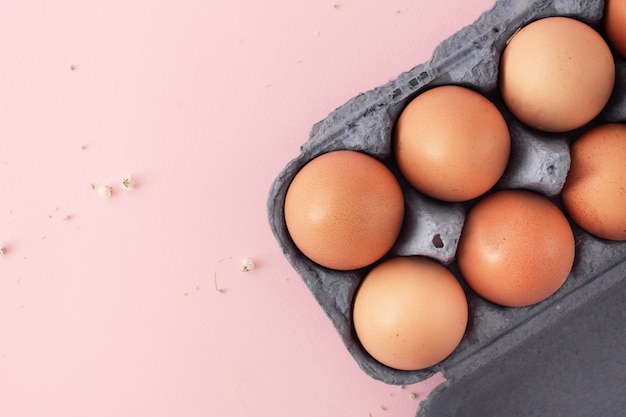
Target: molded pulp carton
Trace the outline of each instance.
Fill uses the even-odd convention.
[[[615,53],[616,71],[615,90],[605,110],[585,127],[563,134],[548,134],[529,129],[514,118],[502,103],[497,87],[499,59],[508,39],[520,28],[534,20],[551,16],[573,17],[590,25],[600,31],[604,5],[601,0],[501,0],[474,22],[440,44],[429,61],[414,68],[386,84],[353,98],[315,125],[299,156],[287,164],[274,181],[268,197],[268,217],[273,232],[289,262],[302,278],[335,327],[344,344],[361,368],[372,377],[390,384],[413,384],[441,371],[447,380],[422,403],[418,416],[617,416],[626,413],[626,243],[607,241],[591,236],[572,224],[577,244],[574,268],[563,287],[549,299],[530,307],[508,308],[495,305],[481,298],[465,285],[454,261],[455,253],[465,214],[472,203],[444,203],[429,198],[416,191],[397,175],[405,196],[406,215],[400,238],[387,256],[422,255],[437,259],[455,273],[466,290],[470,312],[469,324],[461,344],[447,359],[428,369],[417,371],[400,371],[389,368],[372,359],[358,342],[351,321],[352,300],[359,283],[371,268],[352,271],[334,271],[315,264],[300,253],[291,240],[286,228],[283,209],[287,188],[298,170],[316,156],[333,150],[346,149],[362,151],[378,158],[397,174],[391,148],[391,135],[394,124],[402,109],[419,93],[435,86],[451,84],[467,86],[485,95],[499,108],[508,124],[512,143],[510,162],[504,175],[494,189],[527,188],[543,194],[560,206],[559,193],[565,181],[570,164],[569,144],[588,129],[605,122],[626,122],[626,62]]]

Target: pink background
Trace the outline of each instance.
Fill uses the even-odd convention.
[[[403,389],[373,380],[359,369],[305,285],[286,262],[267,225],[265,206],[270,184],[286,163],[297,155],[313,124],[355,95],[382,84],[429,58],[435,46],[492,6],[493,0],[290,1],[128,0],[50,2],[29,0],[4,2],[0,10],[0,242],[7,250],[0,258],[0,417],[211,416],[414,416],[420,401],[444,378],[440,375]],[[120,191],[119,181],[129,174],[137,181],[135,191]],[[112,185],[113,197],[103,200],[91,186]],[[257,267],[247,274],[241,271],[243,258],[253,258]]]

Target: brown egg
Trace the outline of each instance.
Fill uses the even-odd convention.
[[[295,176],[287,191],[284,210],[287,229],[296,246],[309,258],[320,265],[337,270],[357,269],[373,263],[385,255],[395,242],[402,226],[404,211],[404,203],[402,191],[394,175],[383,163],[368,155],[354,151],[343,150],[327,153],[315,158],[304,166]]]
[[[466,297],[459,283],[450,271],[436,261],[423,257],[397,257],[386,261],[376,266],[366,277],[359,288],[355,297],[353,312],[353,322],[358,339],[366,351],[375,359],[387,366],[401,370],[417,370],[432,366],[443,360],[453,352],[463,337],[468,322],[468,307]]]
[[[623,0],[605,0],[604,25],[605,32],[610,44],[613,46],[622,57],[626,58],[626,2]]]
[[[610,49],[602,37],[591,27],[575,19],[563,17],[549,17],[530,23],[511,38],[502,55],[500,65],[499,87],[502,97],[510,111],[520,120],[531,127],[548,132],[564,132],[583,126],[594,118],[605,106],[612,92],[615,79],[615,66]]]
[[[514,307],[534,304],[545,299],[557,291],[565,281],[572,268],[575,254],[575,245],[573,233],[567,219],[558,207],[546,198],[536,193],[524,190],[504,190],[487,196],[469,210],[462,230],[457,252],[458,266],[467,283],[480,295],[488,300],[501,305]]]
[[[575,141],[571,147],[571,165],[561,195],[565,208],[576,224],[588,232],[605,239],[618,240],[626,240],[626,124],[605,124],[590,130]]]
[[[427,195],[441,200],[454,202],[470,200],[481,195],[490,189],[501,177],[507,165],[510,151],[510,138],[507,125],[498,109],[487,98],[476,92],[463,87],[452,85],[433,88],[421,94],[411,101],[403,111],[397,121],[394,133],[394,153],[400,169],[405,178],[418,190]]]

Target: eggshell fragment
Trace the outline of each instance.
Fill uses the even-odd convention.
[[[99,196],[104,199],[109,199],[112,195],[112,187],[105,185],[101,186],[97,189]]]

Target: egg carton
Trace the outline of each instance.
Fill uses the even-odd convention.
[[[466,212],[474,202],[446,203],[432,199],[418,192],[403,179],[394,161],[391,140],[394,125],[404,107],[421,92],[439,85],[462,85],[479,92],[491,100],[502,113],[509,127],[512,145],[509,164],[501,179],[492,190],[525,188],[541,193],[562,208],[559,196],[570,166],[569,144],[590,128],[606,122],[626,122],[626,61],[615,54],[616,80],[614,92],[606,108],[590,123],[572,132],[553,134],[530,129],[514,118],[504,105],[497,89],[499,58],[509,38],[520,28],[537,19],[553,16],[564,16],[578,19],[600,31],[604,5],[602,0],[501,0],[474,22],[441,43],[435,50],[430,60],[402,74],[386,84],[356,96],[313,126],[309,139],[301,148],[301,153],[284,167],[271,186],[267,206],[270,226],[286,258],[301,277],[333,324],[347,349],[365,373],[388,384],[405,385],[417,383],[440,371],[447,380],[423,403],[417,415],[521,415],[511,408],[530,400],[521,398],[518,403],[502,394],[500,398],[508,398],[508,413],[482,412],[463,414],[467,404],[479,407],[493,398],[502,386],[519,391],[527,382],[515,375],[529,375],[536,371],[555,368],[550,364],[560,364],[555,373],[583,372],[573,358],[599,350],[591,341],[597,336],[582,319],[591,317],[608,332],[613,324],[616,343],[604,343],[601,347],[622,358],[616,367],[609,360],[604,368],[620,377],[617,386],[621,387],[626,379],[626,310],[619,303],[626,303],[626,242],[606,241],[588,234],[572,223],[576,241],[576,255],[573,269],[564,285],[547,300],[528,307],[510,308],[495,305],[478,296],[464,283],[455,261],[455,254]],[[422,255],[436,259],[449,268],[464,286],[469,304],[469,323],[462,342],[448,358],[429,368],[416,371],[401,371],[384,366],[372,358],[360,345],[353,328],[351,312],[355,291],[371,267],[353,271],[336,271],[319,266],[304,256],[293,243],[286,228],[283,208],[287,190],[296,173],[313,158],[327,152],[345,149],[365,152],[386,164],[396,176],[404,193],[406,213],[402,231],[396,243],[384,259],[395,256]],[[582,346],[575,355],[566,356],[573,363],[562,363],[551,349],[561,339]],[[566,328],[571,332],[554,341],[554,335]],[[614,321],[604,323],[597,311]],[[561,384],[580,382],[580,375]],[[582,391],[580,384],[571,387],[572,392]],[[626,407],[622,391],[619,407]],[[592,312],[580,317],[585,308]],[[557,406],[550,415],[559,415]]]

